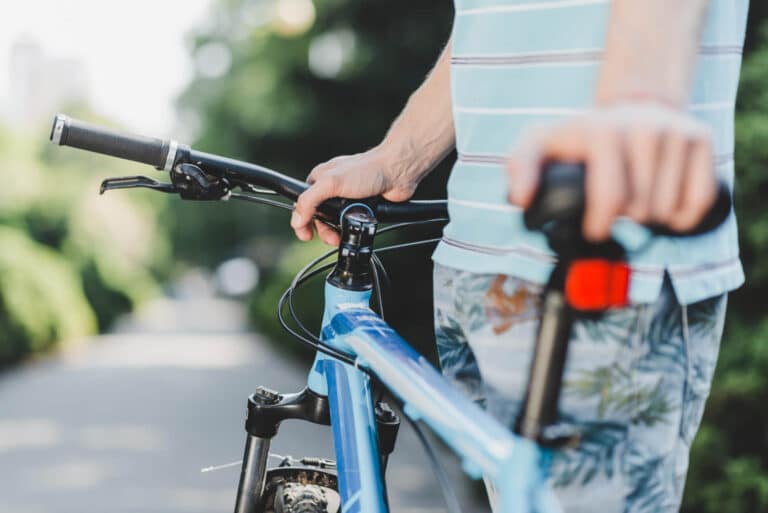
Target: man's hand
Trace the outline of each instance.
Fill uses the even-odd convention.
[[[509,158],[510,201],[524,208],[529,206],[535,194],[542,165],[547,161],[582,162],[587,166],[586,185],[587,202],[583,226],[584,236],[595,241],[607,239],[616,216],[627,216],[640,223],[660,223],[680,231],[692,228],[700,221],[714,202],[717,186],[713,165],[712,141],[708,128],[685,113],[672,108],[654,104],[636,104],[598,109],[572,120],[544,129],[533,130],[521,139]]]
[[[387,200],[396,202],[408,200],[414,193],[417,185],[416,176],[383,149],[375,148],[367,152],[355,155],[337,157],[314,168],[307,180],[312,186],[298,198],[291,220],[291,226],[300,240],[305,241],[311,240],[313,235],[313,221],[319,237],[328,244],[336,246],[340,242],[338,233],[325,224],[313,219],[316,209],[323,201],[335,197],[353,199],[359,199],[381,195]]]
[[[411,96],[402,112],[392,125],[383,142],[372,150],[356,155],[338,157],[316,167],[310,174],[307,180],[312,186],[298,198],[290,224],[300,240],[309,241],[313,235],[313,217],[318,206],[325,200],[335,197],[350,199],[360,199],[380,195],[393,202],[406,201],[413,195],[418,184],[453,148],[455,137],[453,125],[450,91],[450,41],[426,80]],[[319,222],[314,222],[315,227],[321,239],[331,245],[339,245],[339,235],[329,227]]]

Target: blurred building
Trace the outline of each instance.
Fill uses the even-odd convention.
[[[24,37],[16,41],[10,49],[7,90],[0,113],[5,120],[16,126],[27,126],[37,124],[50,118],[57,109],[64,105],[84,103],[88,96],[88,82],[84,63],[78,59],[54,57],[46,53],[35,39]]]

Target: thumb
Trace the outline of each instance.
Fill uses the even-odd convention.
[[[382,197],[386,200],[394,202],[403,202],[408,200],[412,197],[415,192],[415,188],[398,187],[385,191],[387,192],[382,193]]]

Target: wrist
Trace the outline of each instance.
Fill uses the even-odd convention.
[[[426,172],[413,143],[406,139],[397,139],[388,137],[372,150],[378,165],[393,186],[409,186],[418,184],[426,173]]]

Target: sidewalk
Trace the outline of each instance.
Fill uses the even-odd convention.
[[[232,512],[240,468],[230,468],[202,474],[200,468],[241,459],[244,439],[243,420],[246,398],[259,383],[281,391],[298,391],[304,384],[306,369],[279,357],[261,337],[246,332],[243,308],[238,303],[205,297],[158,301],[118,325],[115,332],[78,347],[0,375],[0,513]],[[393,513],[437,513],[446,509],[422,448],[405,422],[387,474]],[[273,453],[333,457],[329,428],[285,422],[272,448]],[[488,508],[460,487],[459,493],[467,512],[485,512]],[[444,460],[455,483],[463,483],[456,459],[449,455]]]

